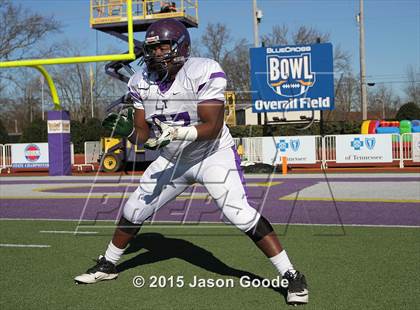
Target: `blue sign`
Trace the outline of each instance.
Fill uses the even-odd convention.
[[[322,110],[330,110],[334,109],[334,93],[333,60],[332,44],[328,43],[320,44],[292,46],[284,46],[253,48],[250,49],[251,64],[251,80],[252,90],[253,112],[301,111]]]

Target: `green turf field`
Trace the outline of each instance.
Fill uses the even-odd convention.
[[[250,240],[235,229],[228,226],[212,225],[185,227],[146,226],[124,256],[120,265],[123,270],[117,280],[90,285],[75,285],[72,278],[92,265],[91,259],[102,253],[110,239],[113,229],[109,227],[83,227],[83,231],[97,231],[95,235],[49,234],[39,231],[70,231],[75,229],[77,222],[39,221],[0,221],[1,244],[26,244],[49,245],[49,248],[22,248],[0,247],[1,270],[0,275],[0,309],[242,309],[287,309],[283,296],[271,288],[240,288],[239,278],[243,276],[274,278],[276,273],[270,262],[263,256]],[[346,227],[343,232],[342,228],[307,226],[275,226],[295,265],[307,275],[310,288],[310,302],[304,309],[420,309],[420,230],[416,228],[376,228]],[[233,279],[234,287],[222,288],[192,288],[188,286],[195,276],[207,279]],[[167,279],[166,288],[149,288],[151,276],[160,276]],[[135,288],[132,283],[133,277],[142,275],[147,282],[145,287]],[[184,287],[176,287],[178,277],[183,277]],[[169,276],[174,276],[174,287],[170,287]],[[101,222],[106,226],[112,224]]]

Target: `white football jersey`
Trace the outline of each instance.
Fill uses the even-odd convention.
[[[146,68],[138,71],[129,79],[128,86],[136,109],[144,109],[147,122],[153,125],[154,133],[159,133],[152,119],[156,118],[171,126],[184,126],[197,125],[201,123],[197,111],[198,105],[207,103],[204,101],[216,99],[225,102],[224,92],[226,87],[226,77],[221,67],[216,61],[205,58],[196,58],[190,57],[177,74],[173,83],[169,85],[157,82],[149,75]],[[181,155],[181,160],[192,161],[198,161],[219,150],[232,147],[234,143],[229,131],[224,123],[221,135],[218,139],[206,141],[173,141],[161,149],[161,155],[171,161],[175,161]]]

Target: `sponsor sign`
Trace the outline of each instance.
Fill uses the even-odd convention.
[[[332,45],[329,43],[322,44],[291,46],[283,46],[254,48],[250,49],[251,65],[251,75],[253,110],[255,113],[266,112],[300,111],[323,110],[330,110],[334,109],[334,91],[333,60]]]
[[[269,164],[281,164],[281,157],[286,156],[287,158],[287,162],[291,164],[312,164],[316,162],[316,145],[315,136],[293,136],[289,137],[263,137],[262,145],[263,149],[263,162]]]
[[[68,120],[48,120],[48,134],[63,133],[70,133],[70,121]]]
[[[48,147],[48,143],[31,143],[27,144],[11,144],[12,166],[14,168],[48,168],[49,164]]]
[[[413,162],[420,162],[420,133],[412,133],[413,140],[412,149],[412,154]]]
[[[336,163],[365,163],[392,162],[392,134],[382,134],[380,135],[340,135],[336,136]]]

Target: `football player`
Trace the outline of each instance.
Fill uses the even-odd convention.
[[[227,219],[252,239],[260,250],[268,257],[278,271],[289,283],[287,301],[294,304],[299,303],[304,304],[308,302],[308,291],[305,276],[294,268],[268,220],[248,204],[239,157],[236,151],[233,139],[224,122],[224,93],[226,85],[226,77],[220,65],[212,59],[190,57],[190,35],[182,23],[173,19],[164,19],[153,23],[146,32],[144,46],[144,56],[145,66],[131,77],[128,83],[128,88],[134,103],[134,112],[122,117],[117,114],[110,114],[102,124],[119,135],[127,137],[135,143],[143,143],[146,148],[160,150],[160,155],[146,170],[141,178],[139,186],[125,204],[122,216],[103,256],[99,256],[97,264],[74,279],[78,283],[95,283],[99,281],[114,279],[118,276],[116,266],[129,243],[138,232],[143,222],[149,218],[160,208],[177,197],[191,184],[198,183],[204,186]]]

